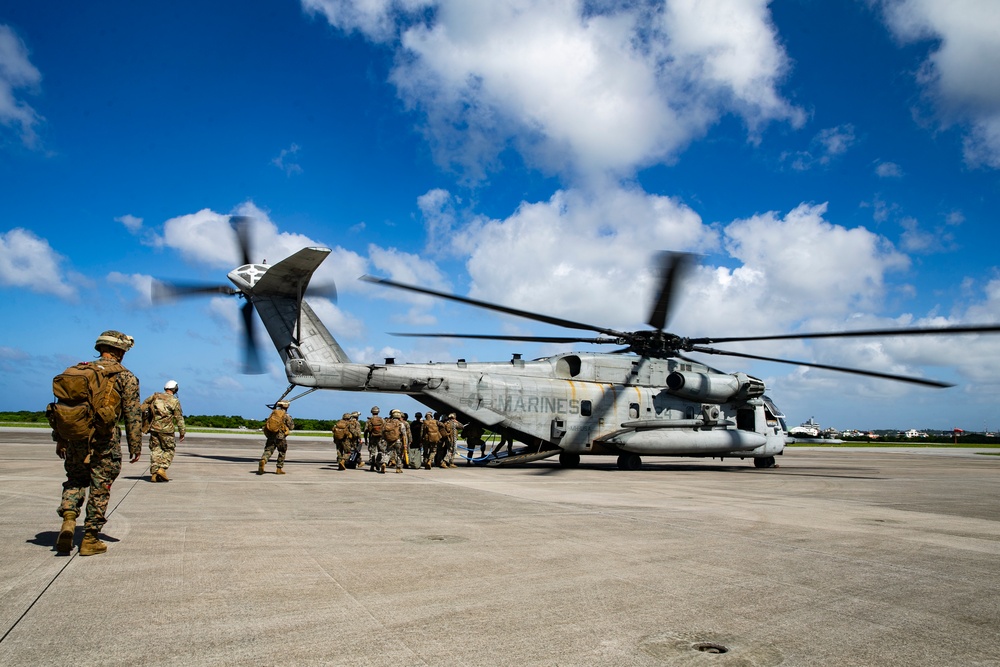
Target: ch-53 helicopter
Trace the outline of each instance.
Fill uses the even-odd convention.
[[[611,352],[569,352],[528,361],[515,354],[506,362],[398,363],[353,363],[305,299],[313,274],[332,250],[309,246],[273,265],[252,262],[249,244],[249,218],[234,215],[230,220],[240,244],[244,262],[227,275],[234,286],[153,282],[153,301],[194,294],[221,293],[243,297],[245,371],[252,372],[260,366],[254,335],[256,309],[282,361],[290,385],[278,400],[295,400],[318,389],[406,394],[434,411],[457,414],[463,423],[474,421],[491,430],[503,432],[521,445],[511,452],[493,452],[472,461],[484,465],[509,465],[558,455],[562,467],[577,467],[582,455],[616,455],[619,469],[637,470],[644,455],[751,459],[756,468],[771,468],[787,443],[784,416],[765,393],[765,382],[741,372],[725,373],[685,356],[689,352],[728,356],[798,365],[936,387],[952,386],[934,380],[721,350],[708,345],[746,341],[987,333],[1000,332],[1000,325],[844,331],[764,336],[683,338],[665,331],[671,304],[691,255],[665,252],[659,256],[659,281],[646,330],[624,331],[548,316],[370,276],[360,278],[374,284],[445,299],[574,330],[592,332],[599,336],[517,336],[447,333],[394,335],[553,343],[612,344],[619,348]],[[298,386],[306,390],[290,399],[285,398]],[[328,286],[321,291],[335,297],[335,288]]]

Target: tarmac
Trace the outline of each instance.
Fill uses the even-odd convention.
[[[552,460],[500,469],[465,466],[382,475],[362,470],[337,471],[330,439],[291,437],[285,476],[255,474],[263,437],[191,435],[180,445],[167,483],[148,482],[148,449],[114,483],[103,556],[58,555],[54,549],[63,470],[46,430],[0,428],[0,665],[626,665],[630,666],[917,665],[1000,665],[1000,458],[965,449],[788,448],[775,469],[755,469],[749,461],[649,458],[641,471],[618,471],[613,457],[587,457],[577,469],[562,469]]]

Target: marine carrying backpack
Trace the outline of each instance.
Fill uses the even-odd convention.
[[[373,436],[377,437],[381,436],[384,422],[384,419],[376,415],[372,415],[367,421],[366,428],[368,433],[369,433]]]
[[[439,427],[439,422],[431,417],[427,417],[423,422],[423,440],[433,444],[440,442],[441,438]]]
[[[167,403],[168,397],[160,393],[155,393],[144,401],[141,407],[141,431],[144,435],[151,430],[154,423],[160,420],[162,428],[162,421],[168,417],[172,417],[172,412]]]
[[[402,428],[401,423],[398,419],[391,419],[385,422],[382,438],[389,444],[397,442],[400,438]]]
[[[349,433],[348,428],[348,424],[346,420],[341,419],[337,421],[334,425],[332,429],[334,438],[340,440],[341,440],[347,437]]]
[[[46,407],[46,415],[51,426],[60,439],[68,442],[108,436],[117,422],[121,406],[121,398],[115,386],[116,376],[125,369],[118,362],[102,360],[92,362],[82,362],[69,368],[53,378],[53,395],[57,400]]]
[[[284,418],[285,412],[276,409],[274,409],[265,422],[264,427],[264,431],[274,434],[282,434],[287,432]]]

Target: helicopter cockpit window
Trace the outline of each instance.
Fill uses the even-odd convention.
[[[580,414],[583,416],[591,416],[592,412],[592,402],[589,400],[582,400],[580,403]]]

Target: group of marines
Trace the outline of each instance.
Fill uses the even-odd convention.
[[[381,417],[379,407],[375,406],[362,429],[359,412],[345,413],[332,427],[334,442],[337,449],[338,470],[366,466],[372,471],[384,473],[387,467],[394,467],[397,473],[402,473],[404,468],[414,469],[451,468],[457,467],[454,461],[459,433],[464,435],[470,447],[474,448],[482,440],[482,429],[473,424],[463,427],[454,413],[446,415],[417,413],[412,421],[408,421],[408,415],[397,409],[391,410],[388,418]],[[366,445],[368,461],[361,464],[362,442]]]

